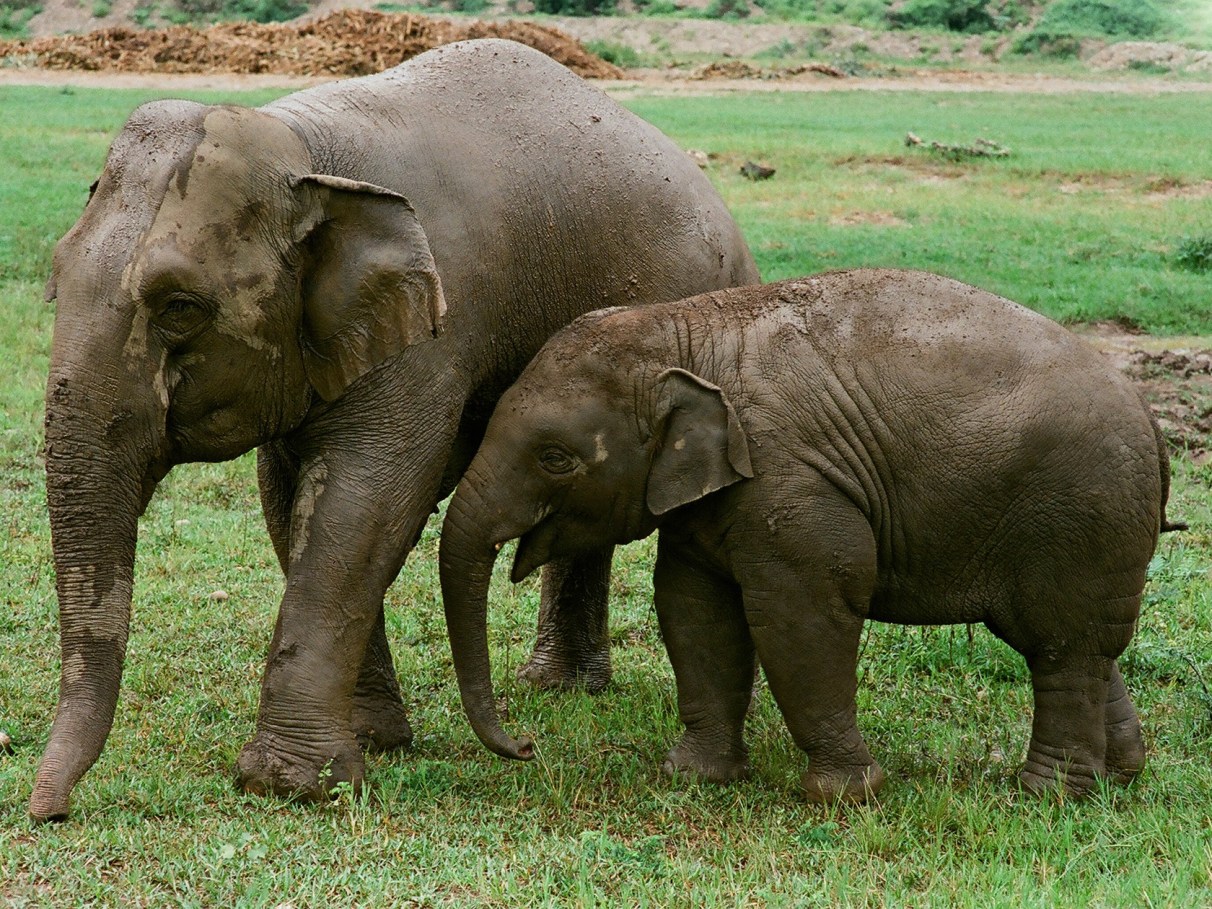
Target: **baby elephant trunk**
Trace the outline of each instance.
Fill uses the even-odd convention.
[[[464,709],[475,732],[485,746],[498,755],[519,760],[530,760],[534,755],[532,742],[528,738],[514,739],[503,730],[493,696],[487,638],[487,598],[493,567],[499,547],[477,524],[479,489],[469,476],[460,486],[449,507],[442,531],[440,547],[440,572],[442,593],[453,659]]]

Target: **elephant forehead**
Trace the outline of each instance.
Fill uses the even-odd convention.
[[[253,343],[266,316],[261,304],[276,288],[285,241],[290,175],[280,150],[300,143],[281,122],[253,112],[219,108],[209,113],[204,122],[206,131],[183,178],[169,184],[156,215],[127,271],[126,282],[134,296],[144,297],[150,289],[164,283],[213,297],[219,305],[216,328]]]

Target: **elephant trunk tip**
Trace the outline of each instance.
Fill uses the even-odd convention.
[[[34,824],[60,823],[67,820],[69,815],[69,795],[59,791],[59,787],[53,784],[48,785],[41,780],[37,780],[28,807],[29,817]]]
[[[519,760],[528,761],[533,759],[535,755],[533,741],[528,737],[523,737],[516,741],[515,753],[511,756]]]
[[[493,752],[502,757],[514,760],[527,761],[533,760],[535,756],[534,744],[532,739],[526,736],[516,739],[504,734],[499,737],[483,737],[482,742]]]

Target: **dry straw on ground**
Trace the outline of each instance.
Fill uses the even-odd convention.
[[[98,71],[187,73],[265,73],[306,76],[357,76],[381,71],[434,47],[459,40],[490,37],[511,38],[541,51],[586,78],[621,79],[622,71],[585,50],[579,42],[556,29],[529,22],[455,22],[416,15],[343,10],[311,22],[260,24],[248,22],[222,23],[205,28],[183,25],[156,30],[114,27],[77,35],[52,36],[25,41],[0,42],[0,58],[33,58],[37,66],[52,69]]]

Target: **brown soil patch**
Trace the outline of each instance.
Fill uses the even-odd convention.
[[[1138,383],[1157,415],[1163,431],[1170,443],[1198,464],[1212,462],[1212,348],[1190,352],[1167,350],[1155,353],[1143,350],[1133,351],[1126,372]]]
[[[909,223],[891,212],[881,211],[850,211],[832,214],[829,219],[829,224],[833,226],[870,226],[893,227],[908,227]]]
[[[1174,449],[1183,453],[1197,465],[1212,463],[1212,338],[1157,338],[1136,334],[1115,323],[1096,323],[1073,328],[1101,350],[1137,384],[1157,415],[1164,434]]]
[[[83,34],[46,37],[25,41],[0,42],[0,57],[33,58],[40,68],[64,70],[178,73],[268,73],[307,76],[356,76],[382,71],[436,46],[466,39],[491,37],[512,39],[536,48],[586,78],[621,79],[623,71],[587,52],[577,40],[551,27],[525,21],[493,22],[443,20],[417,15],[344,10],[310,22],[274,24],[224,23],[205,28],[181,25],[152,31],[117,26]]]

